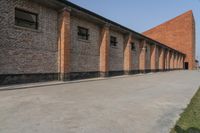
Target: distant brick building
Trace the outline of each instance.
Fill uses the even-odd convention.
[[[189,70],[196,69],[195,58],[195,34],[195,22],[194,17],[192,11],[189,11],[177,17],[158,26],[145,32],[144,31],[144,35],[156,40],[167,45],[186,54],[186,59],[185,57],[184,65],[185,69],[191,69]]]
[[[168,46],[168,44],[159,42],[134,31],[85,9],[65,0],[1,0],[0,3],[0,79],[0,85],[19,83],[46,81],[55,80],[70,80],[103,76],[113,76],[127,74],[132,74],[183,69],[183,64],[185,57],[185,53],[181,51],[175,49],[177,48]]]

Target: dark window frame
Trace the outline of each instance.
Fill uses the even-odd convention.
[[[31,12],[23,9],[17,8],[15,8],[15,25],[18,26],[26,28],[38,30],[39,25],[38,20],[38,14],[36,13]],[[22,12],[27,14],[32,15],[35,17],[35,22],[31,21],[21,18],[17,17],[16,12],[17,11]],[[34,27],[25,26],[17,24],[17,20],[19,22],[20,21],[26,23],[32,24],[36,27],[32,28]]]
[[[89,30],[89,29],[84,27],[78,26],[78,31],[77,35],[78,33],[78,38],[84,40],[89,40],[89,35],[90,37]],[[84,32],[85,32],[85,33],[84,34]]]
[[[132,51],[136,51],[136,47],[134,42],[131,42],[131,49]]]
[[[146,46],[145,45],[146,53],[148,52],[148,47]]]
[[[118,41],[117,43],[117,37],[113,36],[110,36],[110,46],[114,47],[118,47],[117,46]]]

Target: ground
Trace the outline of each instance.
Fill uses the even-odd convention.
[[[136,133],[168,133],[178,119],[180,114],[190,101],[190,100],[197,91],[200,84],[199,79],[200,75],[200,71],[172,71],[174,72],[169,72],[132,76],[119,77],[94,81],[73,83],[69,84],[51,85],[39,87],[35,87],[17,90],[4,90],[0,91],[0,132],[3,133]]]

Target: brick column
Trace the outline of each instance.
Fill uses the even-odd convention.
[[[181,69],[184,69],[183,65],[184,59],[183,55],[182,57],[181,55]]]
[[[180,69],[180,55],[178,54],[177,64],[177,68]]]
[[[174,53],[174,59],[173,64],[173,68],[176,69],[176,53],[174,51],[173,55]]]
[[[58,41],[59,60],[59,69],[60,75],[59,80],[67,80],[69,79],[70,71],[70,10],[69,8],[65,8],[60,12],[59,17],[59,22]]]
[[[171,61],[172,55],[170,49],[169,52],[169,65],[168,63],[169,67],[169,70],[171,70]]]
[[[132,69],[132,57],[131,52],[132,54],[131,49],[132,35],[131,33],[125,37],[124,52],[124,70],[125,74],[130,74],[130,73]]]
[[[185,56],[182,56],[182,69],[184,69]]]
[[[171,69],[170,68],[170,52],[171,51],[167,50],[167,58],[166,56],[167,60],[166,62],[167,64],[167,70]]]
[[[167,57],[168,51],[167,49],[164,49],[164,69],[165,71],[168,70],[168,61]]]
[[[108,67],[109,63],[109,54],[110,38],[110,32],[109,25],[107,24],[102,28],[101,35],[100,51],[100,75],[101,77],[105,77],[108,76],[109,66]]]
[[[179,54],[177,54],[177,69],[179,69]]]
[[[177,58],[178,60],[177,56],[178,58],[177,53],[175,53],[174,64],[174,68],[177,69],[177,60],[178,62]]]
[[[139,68],[141,72],[141,73],[145,73],[146,67],[146,42],[147,41],[143,40],[140,45],[140,51],[139,64]]]
[[[151,71],[155,71],[154,72],[158,69],[156,64],[156,60],[157,46],[156,45],[152,45],[150,46],[151,60]]]
[[[162,48],[158,49],[160,50],[159,63],[159,68],[162,72],[164,69],[164,49]]]
[[[180,69],[182,69],[182,63],[183,65],[182,60],[182,55],[180,55]]]
[[[167,70],[167,51],[168,50],[164,49],[164,70]]]
[[[173,70],[174,68],[174,54],[172,50],[170,53],[171,54],[170,65],[170,69]]]

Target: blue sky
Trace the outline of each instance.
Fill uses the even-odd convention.
[[[183,13],[189,10],[193,10],[194,16],[195,16],[196,26],[196,52],[197,50],[196,56],[200,61],[200,0],[70,0],[70,1],[83,7],[96,13],[105,17],[121,24],[138,32],[142,32],[154,27],[162,23]]]

